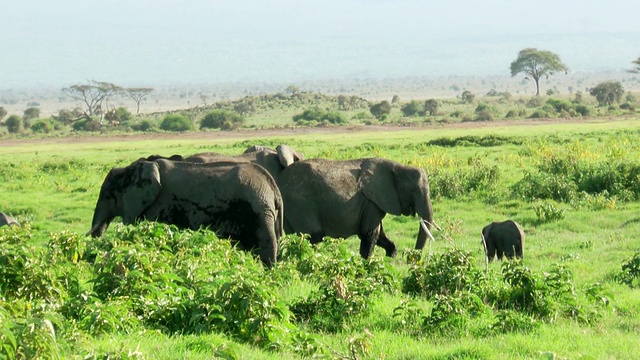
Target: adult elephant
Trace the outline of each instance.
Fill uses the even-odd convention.
[[[375,245],[383,246],[387,256],[396,256],[396,246],[385,234],[382,225],[382,220],[387,213],[398,215],[419,215],[428,224],[420,226],[416,249],[423,249],[433,220],[433,212],[429,192],[429,184],[425,173],[422,169],[403,165],[394,161],[380,158],[366,158],[355,160],[340,161],[321,159],[312,159],[297,162],[288,166],[277,179],[285,205],[285,233],[309,233],[312,244],[320,242],[325,236],[346,238],[356,234],[360,239],[360,255],[366,259],[372,255]]]
[[[0,227],[7,225],[8,226],[13,226],[11,225],[19,226],[19,224],[15,219],[8,215],[2,212],[0,212]]]
[[[201,227],[209,227],[222,237],[228,237],[238,242],[243,249],[255,251],[266,265],[271,266],[276,260],[279,239],[283,233],[283,200],[274,179],[264,168],[252,164],[220,163],[200,164],[160,159],[153,161],[140,159],[126,167],[112,169],[103,182],[93,216],[92,226],[88,233],[95,237],[101,236],[116,216],[121,216],[124,224],[130,224],[144,219],[172,224],[182,228],[197,229]]]
[[[240,155],[232,156],[209,152],[196,154],[184,158],[184,162],[209,163],[224,161],[243,163],[253,163],[263,167],[276,179],[285,168],[293,163],[304,159],[303,155],[287,145],[277,145],[276,150],[260,145],[254,145],[249,147]]]
[[[482,240],[486,253],[487,261],[491,262],[497,256],[498,260],[502,260],[504,255],[509,259],[516,257],[522,260],[523,256],[523,250],[525,239],[525,235],[520,225],[514,221],[507,220],[503,222],[493,222],[489,224],[482,229]]]

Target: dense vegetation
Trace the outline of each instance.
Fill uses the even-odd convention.
[[[58,140],[18,143],[0,149],[1,210],[15,216],[23,227],[0,228],[0,357],[100,359],[249,358],[264,359],[313,357],[347,359],[466,358],[632,358],[636,355],[640,310],[637,300],[640,283],[640,205],[640,149],[637,119],[600,122],[582,122],[580,126],[557,124],[464,129],[431,128],[406,131],[316,135],[250,140],[227,139],[64,142]],[[380,249],[369,262],[359,258],[357,239],[329,240],[312,247],[305,238],[289,235],[282,239],[277,267],[266,271],[258,261],[209,231],[182,231],[167,225],[148,223],[128,227],[114,223],[101,240],[85,237],[102,180],[111,167],[127,164],[143,155],[213,151],[234,154],[255,143],[271,146],[286,142],[309,157],[341,159],[381,156],[426,169],[430,180],[436,222],[440,225],[435,242],[421,253],[412,250],[418,226],[414,218],[390,216],[385,217],[385,231],[399,246],[398,258],[388,259]],[[479,238],[480,229],[490,221],[507,218],[520,222],[527,233],[524,261],[485,264]]]
[[[24,110],[24,114],[7,114],[0,111],[0,134],[5,137],[37,136],[41,137],[67,135],[77,133],[113,133],[190,131],[196,129],[203,131],[299,127],[304,126],[333,126],[349,124],[394,124],[415,126],[480,121],[573,118],[577,119],[604,116],[634,115],[638,106],[638,98],[636,94],[626,91],[619,81],[605,81],[590,89],[588,93],[578,91],[569,95],[561,95],[552,89],[548,89],[547,96],[517,97],[508,92],[501,92],[491,89],[484,94],[474,94],[467,90],[462,91],[455,99],[410,99],[403,102],[397,95],[390,101],[371,101],[358,96],[332,95],[300,91],[295,89],[280,93],[249,96],[235,100],[224,100],[183,110],[149,114],[133,114],[125,106],[103,111],[91,107],[60,110],[58,114],[47,118],[39,118],[39,109],[32,106]]]

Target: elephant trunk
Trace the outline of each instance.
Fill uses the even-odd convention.
[[[95,209],[91,229],[85,234],[94,237],[101,237],[108,227],[111,221],[115,217],[109,214],[101,207],[99,202]]]
[[[433,211],[431,203],[427,192],[426,200],[423,205],[421,209],[417,209],[417,212],[420,218],[420,224],[415,249],[422,250],[424,247],[428,238],[432,240],[434,239],[432,233],[431,235],[430,228],[434,225],[433,218]]]

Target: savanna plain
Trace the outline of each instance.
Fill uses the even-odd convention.
[[[15,217],[22,226],[0,228],[0,358],[129,359],[301,359],[633,359],[639,357],[640,303],[640,119],[633,113],[563,119],[524,119],[454,123],[433,121],[417,126],[368,126],[238,131],[140,135],[128,134],[4,139],[0,152],[0,210]],[[85,237],[104,176],[111,169],[150,155],[190,154],[208,151],[237,155],[254,143],[272,147],[286,143],[310,158],[350,159],[379,156],[424,169],[428,175],[435,220],[440,228],[422,252],[413,250],[419,225],[416,218],[387,215],[383,222],[388,236],[398,245],[398,256],[389,259],[380,248],[369,261],[359,257],[359,239],[328,239],[313,247],[304,236],[288,234],[281,239],[278,263],[271,269],[208,230],[190,231],[151,222],[125,226],[116,219],[101,239]],[[491,221],[513,219],[522,225],[526,234],[524,260],[485,262],[480,230]]]

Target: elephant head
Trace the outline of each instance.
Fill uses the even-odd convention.
[[[91,230],[86,234],[95,237],[101,237],[113,219],[117,216],[121,216],[124,224],[131,224],[140,216],[147,207],[153,203],[162,188],[158,164],[140,159],[129,166],[122,168],[114,168],[107,175],[102,185],[93,217]]]
[[[398,163],[375,158],[362,161],[362,174],[360,178],[363,193],[381,209],[389,214],[410,216],[417,215],[421,218],[416,245],[416,249],[422,249],[426,243],[427,237],[433,238],[429,230],[433,221],[433,210],[431,205],[429,184],[424,170],[414,167],[402,165]]]

